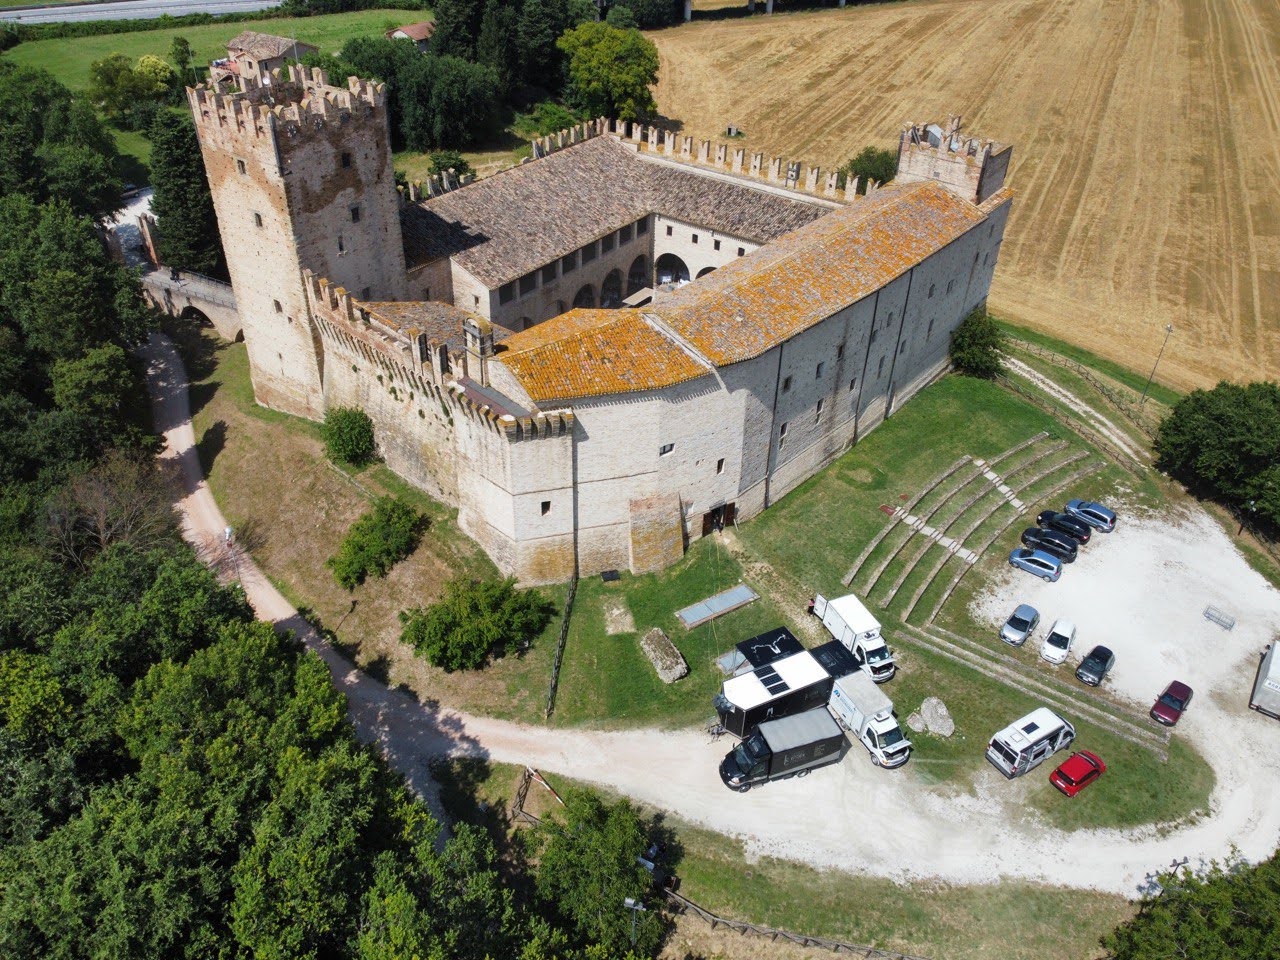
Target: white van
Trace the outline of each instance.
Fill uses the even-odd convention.
[[[1064,749],[1072,743],[1076,734],[1073,725],[1047,708],[1041,707],[1002,730],[993,737],[986,752],[987,759],[1008,778],[1020,776],[1037,766],[1056,751]]]

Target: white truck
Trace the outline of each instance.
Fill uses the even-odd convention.
[[[913,745],[905,737],[894,714],[892,702],[864,672],[855,672],[835,680],[828,706],[834,718],[868,749],[874,764],[888,768],[894,768],[907,763]]]
[[[880,623],[853,594],[829,600],[818,594],[814,599],[813,614],[818,616],[834,638],[845,646],[857,659],[862,670],[878,684],[892,679],[896,669],[892,654],[882,636]]]
[[[1273,718],[1280,719],[1280,658],[1276,652],[1280,642],[1273,642],[1262,655],[1249,704],[1250,708]]]

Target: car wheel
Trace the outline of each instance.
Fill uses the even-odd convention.
[[[807,768],[798,772],[794,775],[798,778],[802,778],[807,776],[810,772],[810,769]]]
[[[1046,582],[1053,582],[1053,578],[1049,575],[1045,575],[1041,578]]]
[[[1012,567],[1016,567],[1016,563],[1015,565],[1014,561],[1011,560],[1010,559],[1009,564]]]
[[[745,794],[752,788],[749,784],[745,784],[735,788],[737,792]]]

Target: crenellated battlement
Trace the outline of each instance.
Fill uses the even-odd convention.
[[[919,124],[912,122],[905,125],[900,135],[897,180],[906,183],[932,180],[942,184],[971,202],[980,204],[1002,188],[1011,155],[1011,147],[989,139],[966,137],[961,134],[962,118],[957,115],[949,118],[945,125],[937,123]]]

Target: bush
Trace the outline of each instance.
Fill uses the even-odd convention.
[[[972,311],[952,334],[950,348],[950,358],[956,370],[963,374],[991,380],[1003,371],[1002,355],[1004,336],[994,319],[989,316],[984,307]]]
[[[892,150],[880,149],[873,146],[867,146],[840,168],[838,179],[839,186],[842,190],[849,177],[859,178],[858,191],[860,195],[865,194],[868,182],[873,181],[879,184],[884,184],[895,178],[897,170],[897,153]]]
[[[363,583],[368,576],[381,577],[416,548],[425,519],[403,501],[389,497],[382,497],[375,504],[374,509],[353,524],[337,553],[326,561],[340,584],[350,590]]]
[[[401,612],[402,641],[410,644],[432,664],[449,672],[460,669],[476,669],[484,665],[490,655],[500,656],[511,648],[526,645],[547,626],[554,611],[552,605],[537,591],[517,591],[513,577],[505,580],[470,581],[456,579],[449,584],[442,600],[426,608],[415,608]]]
[[[356,408],[336,408],[329,411],[321,428],[327,456],[333,461],[358,466],[368,463],[374,456],[374,437],[372,420],[362,411]]]
[[[1221,381],[1212,391],[1196,390],[1181,399],[1160,426],[1155,442],[1159,468],[1173,474],[1191,490],[1227,503],[1270,526],[1280,526],[1280,384],[1271,381],[1241,385]]]
[[[474,172],[468,161],[458,151],[446,150],[434,152],[429,155],[430,169],[431,174],[441,174],[452,169],[458,178]]]
[[[579,123],[581,118],[567,108],[553,101],[547,100],[539,103],[528,112],[517,117],[515,126],[519,135],[531,139],[535,137],[551,135],[571,127]]]

